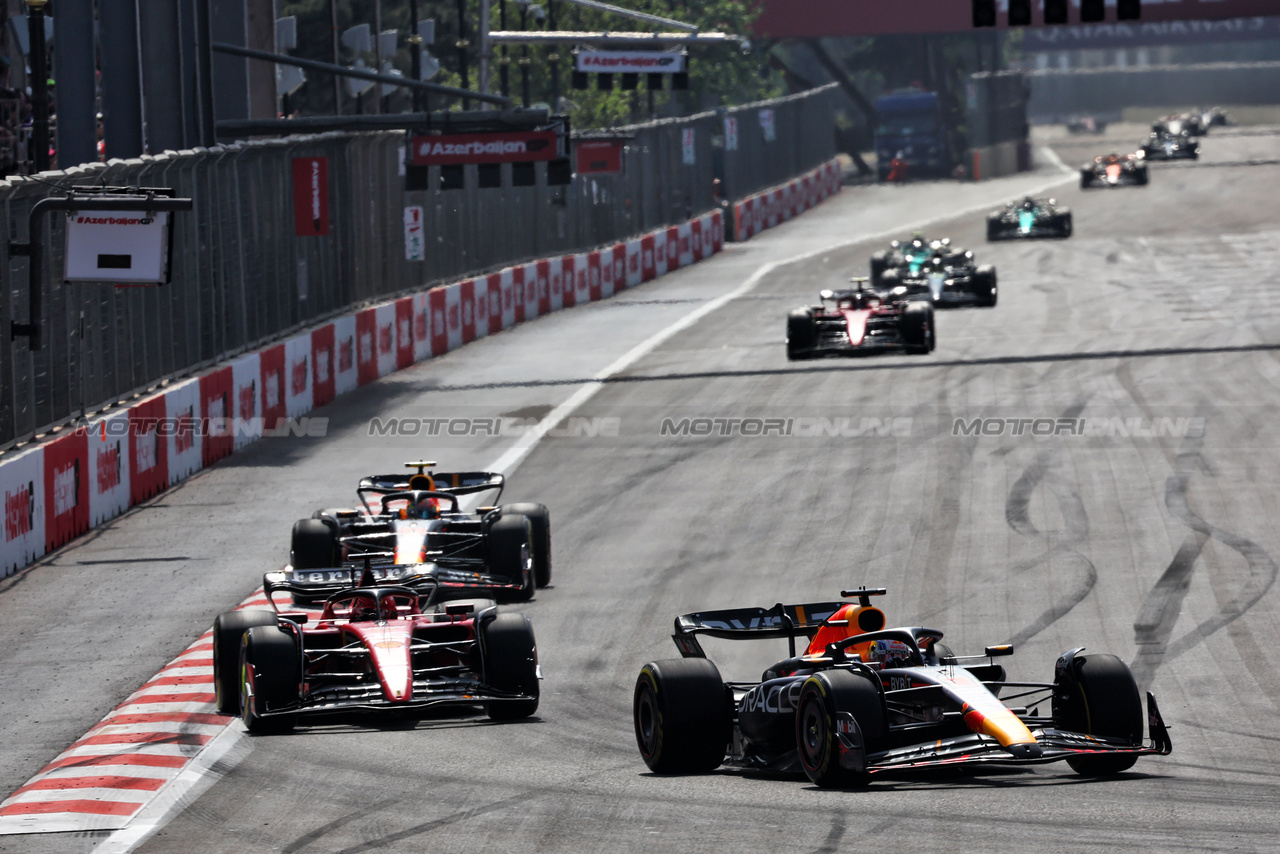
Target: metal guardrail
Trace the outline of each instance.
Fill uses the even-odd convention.
[[[618,241],[714,208],[712,178],[723,175],[728,194],[736,199],[791,177],[834,157],[833,85],[811,92],[752,105],[619,129],[628,136],[620,176],[578,175],[569,186],[547,185],[545,165],[536,166],[536,186],[514,188],[506,165],[501,188],[479,189],[476,166],[467,166],[465,189],[406,191],[402,172],[406,137],[401,132],[333,133],[221,145],[0,181],[0,213],[9,227],[0,249],[0,331],[27,319],[27,258],[11,256],[7,240],[23,241],[30,208],[62,187],[103,185],[167,187],[195,201],[193,211],[175,217],[171,285],[143,289],[62,283],[64,225],[52,222],[43,266],[52,281],[43,282],[45,347],[32,353],[23,339],[0,341],[0,451],[67,422],[353,307],[520,262]],[[331,233],[320,237],[295,235],[291,160],[300,157],[328,157]],[[405,260],[403,214],[409,205],[423,207],[427,249],[424,261]],[[738,118],[737,150],[724,150],[724,115]],[[759,112],[772,110],[774,139],[766,141]],[[684,132],[693,129],[693,164],[685,163]],[[431,167],[428,187],[439,187],[438,167]]]

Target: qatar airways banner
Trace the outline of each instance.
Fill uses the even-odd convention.
[[[434,135],[420,135],[413,138],[411,161],[414,166],[447,165],[459,165],[477,163],[524,162],[549,161],[562,156],[560,135],[555,131],[486,133]]]
[[[754,31],[759,36],[774,38],[800,38],[973,31],[972,3],[967,0],[761,0],[761,11],[754,24]],[[1141,20],[1143,24],[1171,21],[1230,19],[1280,14],[1280,5],[1274,0],[1141,0]],[[1001,28],[1007,25],[1007,0],[997,0],[997,23]],[[1106,0],[1106,23],[1117,22],[1115,0]],[[1069,24],[1079,24],[1079,1],[1069,2]],[[1039,25],[1043,16],[1041,0],[1033,2],[1033,23]],[[1200,41],[1214,41],[1211,31],[1205,31]]]
[[[680,73],[685,71],[685,56],[682,52],[660,51],[577,51],[575,69],[580,72],[619,73]]]

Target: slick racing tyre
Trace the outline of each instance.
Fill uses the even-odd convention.
[[[1080,186],[1082,190],[1091,188],[1093,186],[1094,178],[1094,174],[1090,171],[1082,171],[1080,181]]]
[[[721,765],[731,734],[732,717],[731,700],[719,671],[713,663],[702,657],[651,662],[643,666],[637,680],[633,697],[633,718],[638,747],[646,764],[654,773],[666,775],[708,773]]]
[[[817,325],[811,309],[796,309],[789,313],[787,321],[786,346],[787,359],[794,360],[807,358],[810,352],[817,342]]]
[[[552,574],[552,557],[549,512],[545,505],[527,502],[510,504],[502,506],[502,513],[524,515],[529,519],[531,531],[530,545],[536,586],[542,588],[550,585]]]
[[[802,767],[812,783],[824,788],[845,788],[865,786],[871,781],[865,763],[866,755],[883,749],[885,737],[885,715],[879,687],[867,676],[843,670],[817,672],[805,681],[800,692],[796,716],[797,746]],[[856,732],[849,727],[846,716],[851,716],[856,723]],[[841,735],[852,744],[852,750],[841,741]]]
[[[248,629],[258,626],[278,626],[278,619],[275,611],[262,609],[247,609],[222,613],[214,619],[213,660],[216,706],[218,713],[226,715],[238,715],[240,698],[238,683],[240,673],[239,666],[239,654],[242,637]]]
[[[506,613],[484,622],[479,631],[480,646],[486,683],[497,691],[528,696],[533,699],[490,702],[486,704],[486,711],[490,719],[497,721],[525,718],[535,713],[539,703],[539,687],[536,642],[531,622],[525,614]]]
[[[999,213],[988,216],[987,221],[987,241],[991,242],[999,240],[1001,236],[1001,217]]]
[[[535,587],[535,576],[530,566],[530,544],[532,537],[530,520],[524,515],[502,515],[488,529],[487,539],[489,571],[493,574],[505,577],[512,583],[520,585],[519,590],[509,595],[512,600],[522,602],[532,598]]]
[[[887,253],[882,250],[876,252],[871,256],[869,266],[869,284],[872,290],[876,290],[880,289],[882,285],[882,276],[888,266],[888,262]]]
[[[929,303],[922,300],[907,303],[900,318],[900,334],[907,351],[914,354],[926,354],[932,351],[936,345],[934,307]]]
[[[997,275],[994,266],[984,265],[977,268],[972,278],[972,290],[979,305],[991,307],[996,305],[998,297]]]
[[[1136,184],[1140,186],[1146,186],[1149,182],[1149,176],[1147,168],[1144,167],[1139,170],[1135,171],[1134,175]]]
[[[1059,684],[1053,699],[1053,717],[1056,728],[1116,740],[1137,746],[1142,743],[1144,717],[1140,695],[1131,671],[1121,659],[1113,655],[1099,654],[1074,658],[1074,672],[1066,675],[1066,684]],[[1133,755],[1100,755],[1073,756],[1067,759],[1069,766],[1079,774],[1094,776],[1114,775],[1135,765],[1137,757]]]
[[[240,715],[247,729],[254,734],[282,733],[293,729],[296,723],[296,714],[266,716],[266,713],[281,710],[297,703],[302,677],[299,652],[294,635],[275,626],[256,626],[243,633],[240,649]]]
[[[1068,238],[1072,235],[1073,229],[1073,218],[1071,212],[1069,211],[1060,211],[1055,218],[1055,225],[1059,237],[1064,238]]]
[[[336,531],[320,519],[311,518],[297,521],[292,529],[291,548],[291,565],[296,569],[312,569],[331,568],[339,565]]]

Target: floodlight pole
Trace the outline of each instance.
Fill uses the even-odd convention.
[[[27,13],[30,71],[29,83],[31,91],[32,113],[32,130],[31,145],[33,149],[33,171],[38,173],[50,170],[49,142],[49,116],[47,86],[48,78],[46,41],[45,36],[45,7],[48,0],[27,0]]]
[[[479,0],[478,43],[478,77],[477,90],[487,93],[489,89],[491,49],[489,38],[491,6],[490,0]]]

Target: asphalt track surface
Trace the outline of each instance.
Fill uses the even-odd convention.
[[[273,738],[233,734],[233,748],[139,852],[702,851],[1117,851],[1275,851],[1280,837],[1280,645],[1278,437],[1280,418],[1280,135],[1210,135],[1200,164],[1154,166],[1148,188],[1080,192],[1074,178],[1047,164],[1036,173],[980,184],[853,188],[800,218],[706,262],[610,300],[544,318],[381,380],[326,407],[327,438],[264,440],[0,585],[0,790],[14,790],[286,561],[289,524],[317,507],[347,504],[357,477],[426,455],[454,468],[486,467],[510,450],[513,439],[478,436],[412,440],[369,436],[370,416],[541,418],[630,351],[632,358],[575,411],[568,435],[546,436],[511,474],[507,500],[539,500],[552,508],[555,582],[530,603],[545,680],[536,718],[495,726],[480,714],[385,725],[320,727]],[[1058,654],[1076,646],[1121,655],[1160,702],[1175,748],[1107,781],[1078,777],[1061,764],[994,773],[896,778],[856,792],[820,791],[804,781],[721,772],[677,779],[649,775],[634,746],[630,691],[641,663],[677,655],[669,639],[672,617],[696,609],[829,599],[857,583],[889,588],[881,603],[893,623],[937,626],[958,653],[1013,640],[1010,679],[1049,680]],[[999,306],[941,311],[934,354],[788,363],[782,353],[785,312],[863,270],[882,233],[927,222],[999,269]],[[989,203],[1057,181],[1054,193],[1076,211],[1071,240],[985,245],[982,214]],[[664,420],[789,418],[821,435],[742,435],[744,420],[702,437],[662,435]],[[0,837],[0,852],[123,850],[107,833]],[[753,679],[783,648],[709,641],[708,652],[728,678]],[[1101,435],[1016,436],[1019,419],[1079,418]],[[721,306],[647,351],[634,348],[714,299]],[[1070,166],[1111,145],[1106,140],[1065,140],[1056,148]],[[1003,435],[955,435],[976,417],[1009,425]]]

